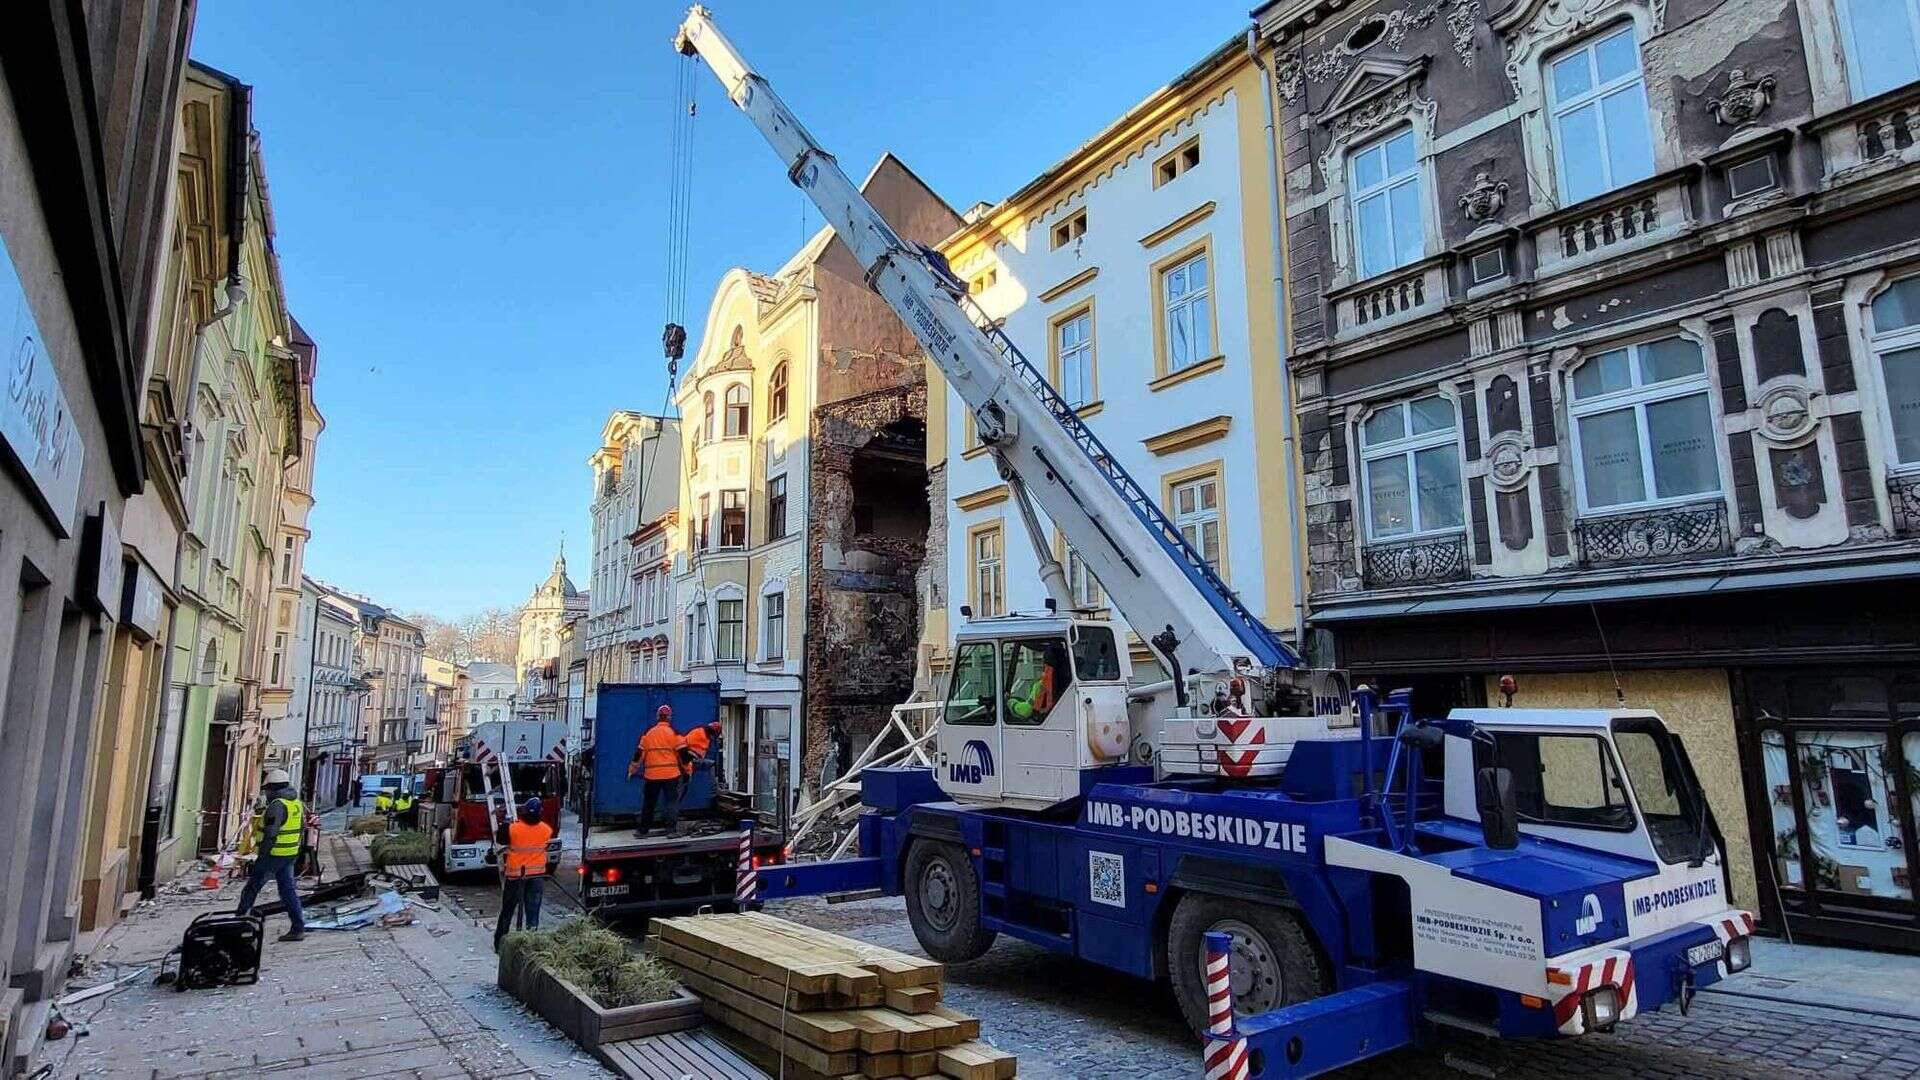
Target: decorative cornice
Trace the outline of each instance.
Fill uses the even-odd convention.
[[[1099,267],[1095,266],[1083,270],[1038,294],[1037,300],[1042,303],[1049,303],[1075,288],[1093,281],[1100,273]]]
[[[1168,240],[1188,228],[1208,218],[1217,209],[1217,202],[1211,200],[1183,214],[1176,219],[1140,238],[1140,243],[1143,247],[1152,248]],[[1049,299],[1043,295],[1042,300]]]
[[[1165,456],[1218,440],[1226,436],[1232,423],[1229,415],[1219,415],[1143,439],[1143,445],[1156,456]]]
[[[1002,483],[967,494],[956,497],[954,502],[957,509],[967,512],[981,509],[1007,501],[1011,495],[1008,484]]]

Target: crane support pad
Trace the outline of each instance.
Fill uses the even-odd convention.
[[[880,889],[882,884],[882,860],[878,858],[855,858],[819,862],[764,866],[758,869],[760,892],[762,899],[778,899]]]
[[[1239,1035],[1247,1040],[1249,1052],[1259,1054],[1264,1062],[1263,1078],[1300,1078],[1316,1076],[1412,1044],[1416,1030],[1411,981],[1398,979],[1371,983],[1236,1021]]]

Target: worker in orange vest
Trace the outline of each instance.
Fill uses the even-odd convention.
[[[506,826],[504,855],[501,861],[503,876],[502,901],[494,938],[495,950],[509,931],[517,907],[523,912],[523,926],[528,929],[538,929],[548,864],[548,845],[554,835],[552,827],[541,820],[542,803],[538,797],[528,798],[519,811],[519,818]]]
[[[634,836],[645,837],[651,832],[656,806],[664,804],[665,827],[669,835],[677,831],[679,794],[682,775],[681,755],[688,741],[673,728],[671,706],[662,704],[658,709],[655,724],[640,737],[628,770],[629,779],[637,773],[643,778],[642,814]]]
[[[718,721],[713,721],[689,731],[685,737],[686,749],[682,759],[683,797],[686,784],[690,783],[695,770],[711,763],[708,757],[710,749],[719,738],[721,727]]]

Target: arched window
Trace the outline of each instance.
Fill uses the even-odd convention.
[[[785,419],[788,411],[788,365],[783,362],[776,366],[771,375],[769,386],[769,422],[777,422]]]
[[[713,392],[709,391],[704,394],[703,405],[703,420],[701,430],[701,442],[709,442],[713,440],[715,432],[715,401]]]
[[[725,392],[725,422],[724,435],[728,438],[739,438],[747,436],[749,421],[749,394],[746,384],[737,383],[728,387]]]

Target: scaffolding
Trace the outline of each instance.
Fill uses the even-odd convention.
[[[923,695],[917,692],[908,702],[892,707],[888,721],[842,774],[823,786],[819,798],[800,810],[794,818],[792,834],[786,845],[786,858],[808,857],[802,843],[813,837],[812,847],[821,859],[838,859],[850,854],[857,836],[856,822],[861,812],[861,775],[867,769],[895,766],[933,767],[929,749],[933,743],[942,702],[922,700]],[[821,838],[831,836],[831,842],[823,845]]]

